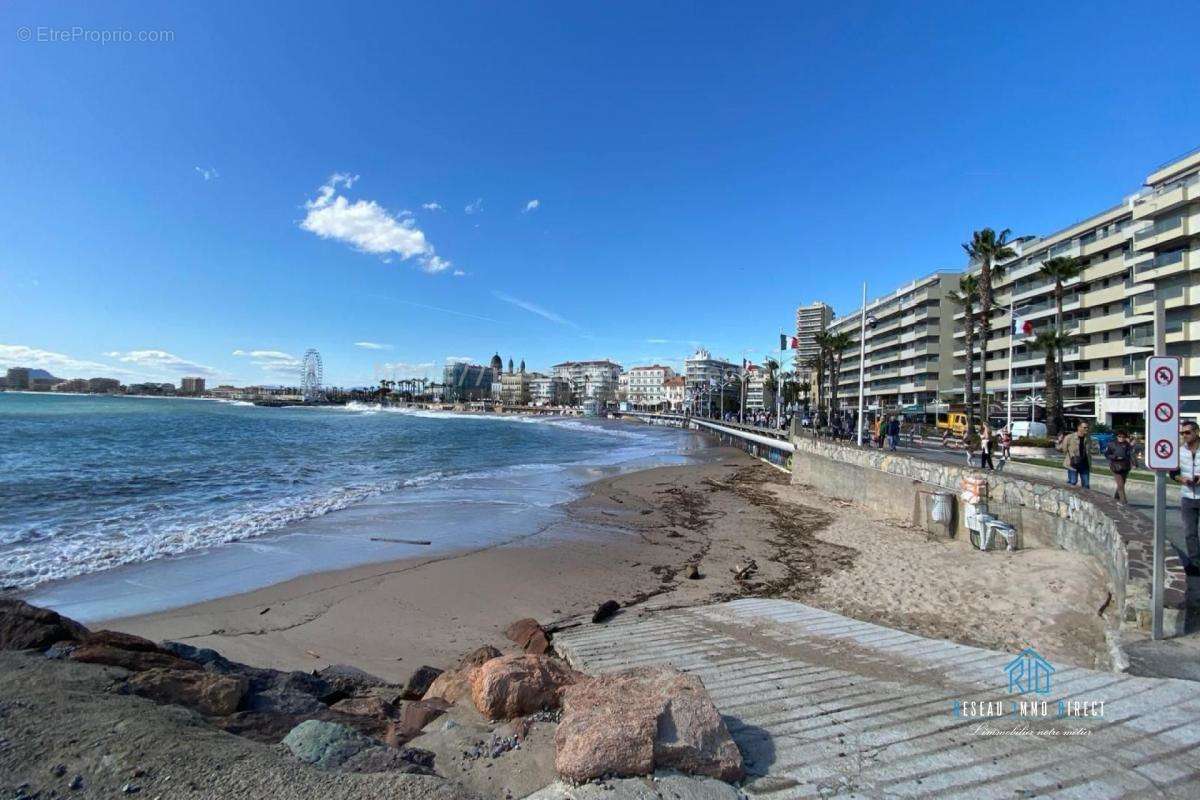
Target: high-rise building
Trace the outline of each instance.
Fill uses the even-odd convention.
[[[939,401],[939,393],[954,390],[958,381],[953,371],[954,329],[952,321],[955,308],[949,294],[957,289],[961,272],[940,271],[911,282],[867,303],[866,316],[864,391],[864,408],[871,411],[924,413],[926,406]],[[843,350],[838,382],[839,409],[857,409],[859,377],[860,332],[863,324],[862,309],[856,310],[831,322],[828,330],[833,333],[847,332],[853,343]],[[822,395],[830,399],[833,376],[827,375]]]
[[[740,365],[721,359],[712,357],[708,351],[700,347],[694,354],[684,361],[684,372],[686,392],[685,402],[698,414],[707,415],[722,405],[721,396],[734,397],[738,391],[735,380],[741,373]]]
[[[594,360],[592,361],[569,361],[552,366],[552,374],[568,381],[571,386],[573,404],[584,406],[589,413],[597,413],[606,408],[608,404],[616,401],[619,381],[622,369],[621,365],[609,360]]]
[[[827,329],[834,316],[832,307],[818,300],[810,305],[798,307],[796,313],[795,337],[796,345],[793,349],[793,364],[797,379],[802,381],[810,379],[807,364],[811,359],[819,355],[820,349],[816,343],[816,336]]]
[[[1109,424],[1140,425],[1144,417],[1144,363],[1154,347],[1153,311],[1156,296],[1164,298],[1166,350],[1182,358],[1181,413],[1193,417],[1200,414],[1200,149],[1157,168],[1147,177],[1143,188],[1112,207],[1047,236],[1022,236],[1013,245],[1016,257],[1005,263],[1005,275],[995,282],[995,304],[987,350],[987,391],[992,398],[991,415],[1000,416],[1007,412],[1010,346],[1012,354],[1012,390],[1014,418],[1025,419],[1044,404],[1044,355],[1029,346],[1035,336],[1056,324],[1055,283],[1040,273],[1041,265],[1057,255],[1077,257],[1083,269],[1079,277],[1064,284],[1063,331],[1076,339],[1063,353],[1064,412],[1070,417],[1095,418]],[[955,317],[956,377],[965,377],[966,359],[961,312]],[[1032,333],[1014,332],[1013,318],[1030,325]],[[968,269],[978,275],[978,264]]]
[[[203,393],[205,389],[205,378],[201,377],[183,377],[181,380],[180,393],[188,395],[199,395]]]
[[[6,385],[9,390],[28,390],[30,387],[30,369],[22,367],[14,367],[8,369],[6,373]]]

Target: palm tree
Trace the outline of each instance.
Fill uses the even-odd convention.
[[[830,367],[831,409],[835,414],[838,410],[838,386],[844,351],[855,342],[848,331],[840,331],[836,333],[827,334],[827,342],[830,352]]]
[[[1003,262],[1015,257],[1016,253],[1010,245],[1011,229],[1004,229],[998,234],[990,227],[973,232],[971,241],[962,245],[970,260],[980,266],[978,277],[981,339],[980,368],[980,393],[983,410],[982,419],[987,420],[987,353],[990,339],[991,315],[994,305],[993,299],[994,281],[1003,275]]]
[[[967,433],[970,438],[974,433],[973,395],[974,349],[976,319],[975,314],[975,305],[979,295],[979,283],[975,276],[969,273],[962,276],[959,281],[959,292],[950,292],[950,297],[953,302],[963,308],[966,352],[966,369],[964,383],[964,400],[967,410]]]
[[[776,390],[778,386],[776,378],[776,371],[780,366],[779,362],[771,358],[767,358],[763,365],[766,370],[766,375],[763,382],[764,402],[768,393],[771,397],[771,409],[774,410],[774,399]]]
[[[798,389],[799,393],[804,399],[805,410],[807,411],[809,406],[812,389],[812,383],[806,379],[799,384]]]
[[[1056,358],[1056,354],[1073,341],[1074,337],[1047,330],[1038,334],[1030,344],[1031,349],[1045,353],[1044,381],[1045,387],[1046,423],[1049,437],[1053,438],[1066,428],[1063,413],[1060,365]]]
[[[824,407],[824,398],[826,387],[826,369],[827,359],[826,332],[819,332],[814,337],[814,341],[820,352],[806,360],[805,366],[816,376],[816,410],[818,419],[821,418]]]
[[[1049,259],[1043,263],[1038,273],[1054,282],[1054,297],[1056,308],[1056,322],[1055,331],[1060,337],[1064,334],[1063,315],[1064,284],[1079,277],[1084,269],[1077,257],[1060,256]],[[1063,362],[1063,352],[1061,347],[1057,353],[1058,363],[1061,369]],[[1060,398],[1062,394],[1061,383],[1058,387]]]

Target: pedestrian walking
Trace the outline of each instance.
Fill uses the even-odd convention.
[[[978,441],[978,435],[968,431],[964,430],[962,437],[963,444],[966,452],[968,467],[972,467],[975,447]]]
[[[893,417],[888,423],[887,433],[888,439],[888,449],[895,452],[898,446],[901,426],[900,421],[898,417]]]
[[[1063,437],[1059,448],[1064,454],[1064,466],[1067,471],[1067,483],[1072,486],[1079,485],[1085,489],[1090,489],[1090,457],[1087,446],[1089,427],[1087,422],[1080,422],[1075,431]]]
[[[1133,446],[1126,431],[1118,431],[1114,440],[1109,443],[1105,450],[1104,456],[1107,460],[1116,485],[1114,498],[1123,505],[1128,505],[1126,493],[1126,483],[1127,477],[1136,464],[1136,454]]]
[[[1012,438],[1011,431],[1007,427],[1002,430],[1000,437],[1001,455],[1005,462],[1011,459],[1011,452]]]
[[[981,448],[980,468],[994,471],[993,450],[995,438],[989,424],[984,423],[981,428],[980,442]]]
[[[1200,431],[1196,421],[1190,419],[1181,423],[1181,432],[1182,444],[1179,451],[1179,469],[1171,472],[1170,476],[1181,485],[1180,496],[1181,514],[1183,525],[1183,541],[1186,552],[1179,552],[1188,575],[1200,575],[1200,491]]]

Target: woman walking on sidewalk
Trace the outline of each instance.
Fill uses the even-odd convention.
[[[983,423],[981,430],[981,458],[980,465],[981,469],[995,470],[992,454],[995,438],[989,424]]]
[[[1129,474],[1136,463],[1136,454],[1133,446],[1126,431],[1119,431],[1113,441],[1108,444],[1104,454],[1107,460],[1116,485],[1114,498],[1123,505],[1128,505],[1126,494],[1126,481]]]

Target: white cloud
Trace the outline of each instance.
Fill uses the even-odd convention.
[[[57,377],[99,377],[116,374],[131,375],[132,373],[128,370],[97,362],[78,358],[63,354],[22,345],[0,344],[0,367],[27,367],[47,370]]]
[[[415,377],[425,375],[428,371],[437,365],[433,362],[428,362],[414,363],[400,361],[402,362],[387,362],[380,365],[380,370],[385,373],[394,373],[400,377]]]
[[[426,203],[423,203],[421,207],[428,211],[440,211],[444,210],[443,206],[436,202],[430,202]]]
[[[572,327],[578,327],[572,322],[564,318],[558,314],[535,304],[531,302],[519,299],[500,292],[493,292],[494,296],[498,299],[555,323]]]
[[[188,375],[210,376],[218,374],[217,370],[211,367],[197,363],[160,349],[145,349],[125,352],[114,351],[104,354],[110,357],[155,372],[170,372]]]
[[[379,343],[368,341],[360,341],[354,343],[354,346],[364,349],[373,350],[384,350],[391,349],[393,345]]]
[[[471,363],[475,360],[471,357],[461,356],[448,356],[444,359],[447,364],[460,363]]]
[[[267,373],[292,375],[298,371],[302,364],[302,360],[286,352],[274,350],[245,350],[240,349],[233,351],[232,356],[249,358],[253,364]]]
[[[522,213],[528,213],[534,211],[540,207],[540,199],[533,199],[528,201],[524,207]]]
[[[466,275],[467,273],[460,269],[455,269],[452,274],[455,277],[461,277]]]
[[[464,210],[466,214],[471,215],[481,213],[483,208],[483,198],[478,198],[464,206]]]
[[[437,255],[425,235],[416,225],[415,219],[403,212],[394,216],[373,200],[358,200],[351,202],[338,191],[350,189],[359,177],[337,172],[320,189],[317,197],[304,203],[308,213],[299,227],[323,238],[345,242],[361,252],[382,256],[396,255],[402,260],[416,259],[426,272],[435,273],[445,270],[451,263]]]
[[[203,168],[199,166],[195,166],[194,169],[206,182],[221,177],[215,168]]]

